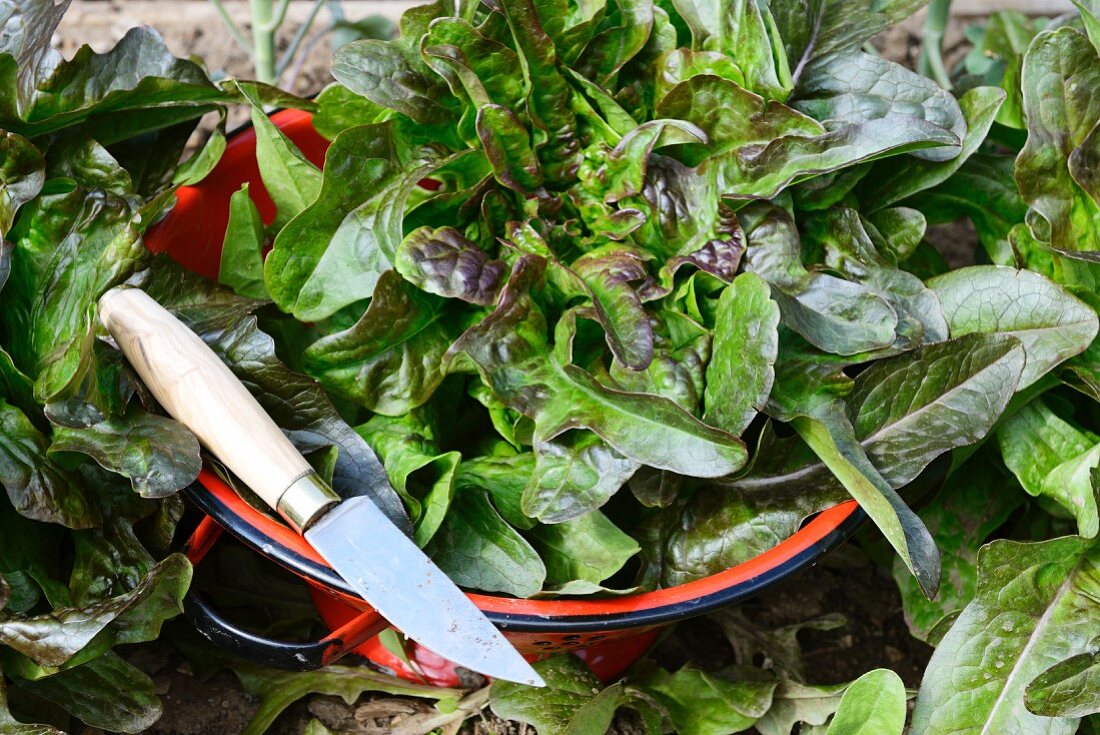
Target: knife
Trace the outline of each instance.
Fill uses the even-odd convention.
[[[452,662],[491,677],[542,687],[542,679],[474,604],[368,497],[341,499],[312,468],[232,372],[198,336],[142,290],[124,286],[109,290],[99,300],[99,319],[160,404],[171,416],[190,429],[204,446],[290,524],[382,616],[409,637]]]

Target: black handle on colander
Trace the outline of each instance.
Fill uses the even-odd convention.
[[[349,647],[340,638],[331,636],[315,641],[300,643],[281,641],[264,637],[242,629],[224,618],[193,590],[185,595],[183,605],[185,617],[202,636],[220,648],[251,662],[274,668],[295,671],[312,671],[333,662],[349,651]]]
[[[308,671],[317,669],[334,662],[386,627],[387,623],[374,613],[362,615],[319,640],[306,642],[289,642],[268,638],[243,629],[226,619],[212,607],[192,587],[183,599],[184,616],[201,635],[217,646],[251,662],[279,669],[295,671]],[[199,565],[222,535],[223,528],[207,515],[194,529],[182,549],[194,566]]]

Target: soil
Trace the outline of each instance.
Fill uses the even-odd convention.
[[[741,624],[768,630],[838,613],[845,618],[842,626],[829,630],[806,629],[798,634],[808,682],[823,684],[848,681],[875,667],[891,667],[911,687],[917,686],[932,649],[908,635],[895,583],[852,543],[818,566],[740,606]],[[191,0],[152,1],[76,0],[57,34],[56,45],[68,56],[85,42],[100,50],[110,47],[132,25],[153,22],[175,54],[202,57],[209,68],[231,76],[250,76],[249,60],[203,1]],[[165,641],[185,623],[174,621],[161,641],[130,648],[124,655],[152,676],[164,705],[164,715],[146,735],[200,735],[241,732],[259,704],[257,699],[243,691],[236,678],[226,669],[205,677],[196,675],[182,653]],[[337,731],[352,733],[387,733],[386,712],[404,718],[417,711],[421,703],[368,696],[351,706],[337,698],[312,695],[287,708],[269,731],[273,735],[298,735],[315,718]],[[683,623],[657,645],[652,656],[662,665],[672,669],[689,662],[708,670],[736,663],[734,650],[716,620],[704,618]],[[929,238],[954,268],[972,258],[975,237],[967,222],[930,229]],[[909,65],[915,64],[922,16],[916,16],[873,41],[883,55]],[[326,39],[316,43],[297,74],[283,81],[299,94],[314,94],[330,79],[327,65],[330,49]],[[461,731],[469,735],[535,735],[531,728],[497,719],[487,709],[466,723]],[[955,20],[947,30],[945,48],[949,64],[965,53],[963,30],[973,19]],[[379,10],[394,19],[407,3],[397,2],[349,2],[361,14],[352,21]],[[616,721],[613,733],[632,735],[638,731],[629,717]],[[246,14],[245,2],[226,2],[237,18]],[[279,38],[284,48],[295,28],[292,23]],[[82,735],[99,735],[100,731],[87,728],[73,731]],[[863,532],[869,543],[874,533]]]

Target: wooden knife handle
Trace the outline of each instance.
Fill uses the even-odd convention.
[[[200,443],[273,508],[300,530],[338,499],[314,473],[309,464],[220,358],[191,330],[141,289],[121,287],[109,291],[99,299],[99,317],[140,377],[166,411],[195,434]],[[305,507],[310,501],[294,500],[301,507],[287,508],[287,500],[323,493],[328,490],[320,508]],[[286,493],[294,485],[297,490]]]

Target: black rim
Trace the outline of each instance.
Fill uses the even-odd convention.
[[[556,616],[525,615],[486,611],[486,616],[502,630],[521,632],[562,633],[579,633],[634,628],[668,623],[703,614],[745,600],[784,579],[814,565],[830,552],[850,538],[866,520],[866,513],[858,506],[842,523],[815,543],[795,556],[757,576],[710,594],[689,600],[643,610],[611,614]],[[194,483],[184,491],[187,497],[221,526],[244,544],[295,573],[327,587],[349,595],[356,595],[332,569],[316,562],[279,543],[239,517],[228,507],[198,483]]]

